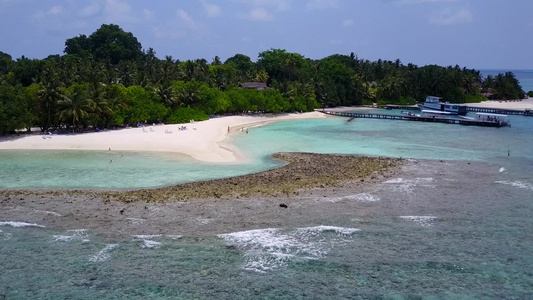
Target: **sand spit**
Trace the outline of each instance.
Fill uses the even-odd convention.
[[[199,161],[210,162],[230,162],[237,161],[243,158],[231,147],[231,136],[235,134],[242,134],[251,128],[275,122],[290,120],[328,118],[325,114],[316,111],[305,113],[277,114],[278,115],[268,114],[251,116],[247,115],[225,116],[199,122],[191,122],[186,124],[154,125],[117,130],[74,134],[46,135],[24,135],[0,139],[0,150],[28,149],[35,150],[78,150],[101,151],[125,151],[171,153],[185,155]]]

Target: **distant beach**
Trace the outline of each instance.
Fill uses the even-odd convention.
[[[470,103],[465,105],[473,107],[496,108],[503,109],[516,110],[533,109],[533,98],[527,98],[520,100],[491,100],[485,101],[478,103]]]

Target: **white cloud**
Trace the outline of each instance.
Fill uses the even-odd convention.
[[[307,8],[310,9],[321,9],[338,8],[340,5],[339,0],[313,0],[307,4]]]
[[[454,13],[449,10],[445,10],[438,15],[430,19],[430,24],[441,25],[445,26],[463,23],[469,23],[473,21],[473,16],[470,11],[466,9],[461,10]]]
[[[45,12],[41,11],[39,11],[33,15],[33,18],[36,19],[41,19],[45,18],[49,16],[57,16],[62,14],[63,12],[63,7],[61,6],[54,6]]]
[[[113,23],[131,22],[135,22],[136,18],[133,16],[131,6],[127,2],[118,0],[106,0],[104,11],[106,17],[106,22]]]
[[[143,12],[144,18],[147,20],[153,20],[155,16],[155,13],[153,11],[146,9],[144,9]]]
[[[264,8],[255,8],[250,11],[248,16],[249,18],[250,19],[256,21],[269,21],[273,19],[273,16]]]
[[[49,15],[58,15],[62,13],[63,11],[63,7],[61,6],[52,6],[54,7],[50,8],[46,14]]]
[[[416,4],[429,3],[433,3],[452,2],[456,2],[459,0],[398,0],[397,3],[404,4]]]
[[[348,20],[344,20],[342,24],[343,24],[343,26],[347,27],[352,26],[354,25],[354,21],[350,19],[346,19]]]
[[[182,21],[192,27],[196,26],[195,25],[195,22],[191,16],[185,11],[181,9],[178,9],[176,12],[177,17]]]
[[[156,38],[161,39],[178,39],[186,36],[186,31],[182,30],[171,30],[164,28],[163,29],[159,27],[153,27],[153,32]]]
[[[98,4],[94,3],[90,5],[81,9],[79,15],[83,17],[89,17],[94,15],[100,11],[100,7]]]
[[[221,11],[220,7],[214,4],[207,3],[205,0],[202,0],[200,1],[204,9],[204,10],[208,17],[213,17],[219,15]]]
[[[277,9],[281,11],[286,11],[291,9],[291,0],[232,0],[235,2],[251,6],[256,8],[263,7],[272,7]]]

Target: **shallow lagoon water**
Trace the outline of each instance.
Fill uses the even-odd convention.
[[[243,164],[236,164],[232,163],[220,164],[203,163],[172,154],[159,153],[142,153],[118,151],[34,150],[2,150],[0,154],[0,188],[18,189],[23,188],[39,188],[50,189],[59,188],[120,189],[158,187],[203,180],[235,176],[268,169],[280,164],[272,159],[259,159],[255,163]]]

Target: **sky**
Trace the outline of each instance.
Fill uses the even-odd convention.
[[[0,51],[10,54],[15,59],[23,56],[41,59],[53,54],[63,54],[65,40],[82,34],[90,35],[103,24],[117,24],[125,31],[133,33],[145,50],[153,48],[160,59],[166,56],[181,60],[205,58],[210,63],[216,55],[223,61],[237,54],[244,54],[256,62],[259,53],[274,48],[298,53],[307,58],[320,59],[335,54],[356,54],[359,58],[374,61],[379,59],[390,60],[400,59],[403,64],[411,63],[421,66],[432,64],[480,69],[533,69],[533,0],[218,0],[0,0]]]

